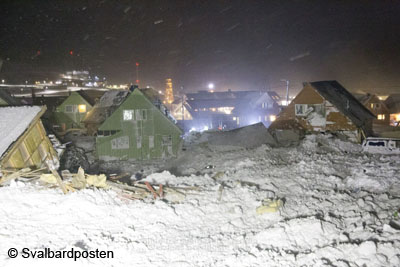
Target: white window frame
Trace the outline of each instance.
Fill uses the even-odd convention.
[[[123,121],[129,121],[134,120],[135,116],[135,114],[134,110],[123,110]]]
[[[307,115],[308,105],[306,104],[295,104],[295,115],[298,116],[305,116]],[[302,108],[302,113],[299,113],[300,109],[300,105]]]

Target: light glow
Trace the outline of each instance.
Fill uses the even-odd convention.
[[[86,111],[86,105],[82,104],[78,106],[79,113],[85,113]]]

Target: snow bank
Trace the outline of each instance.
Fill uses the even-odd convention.
[[[182,192],[187,196],[176,202],[165,200],[127,201],[114,192],[88,189],[67,195],[62,195],[59,189],[44,189],[36,185],[17,182],[11,186],[0,188],[0,246],[0,266],[201,266],[364,266],[399,266],[400,232],[389,225],[400,205],[399,169],[400,157],[373,156],[359,153],[357,147],[329,136],[309,136],[300,146],[292,148],[271,148],[265,145],[253,150],[243,149],[220,152],[211,149],[207,146],[199,146],[195,153],[188,151],[184,160],[180,159],[181,168],[192,172],[185,177],[166,171],[149,175],[145,180],[177,187],[194,187]],[[101,249],[114,251],[115,258],[56,262],[48,260],[9,259],[6,253],[10,247],[36,249],[46,247],[54,249]],[[255,210],[267,197],[276,197],[285,201],[284,207],[278,212],[258,215]],[[213,168],[203,169],[212,163]]]

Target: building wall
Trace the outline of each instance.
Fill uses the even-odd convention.
[[[368,99],[363,105],[375,115],[377,116],[379,115],[384,116],[384,119],[378,119],[378,118],[373,120],[373,123],[380,124],[389,125],[390,123],[390,114],[388,109],[384,103],[375,95],[374,95]]]
[[[76,92],[72,92],[70,96],[59,106],[56,109],[53,115],[54,124],[59,125],[61,132],[72,128],[84,128],[83,119],[88,112],[93,108],[80,94]],[[82,113],[79,109],[79,105],[86,105],[86,110]],[[68,112],[66,109],[67,106],[72,106],[72,112]]]
[[[139,90],[134,90],[116,111],[99,127],[96,142],[97,155],[101,160],[130,159],[136,159],[140,160],[172,157],[177,155],[181,145],[181,140],[180,135],[182,134],[179,128],[171,121],[142,94]],[[133,110],[133,118],[128,120],[124,120],[124,113]]]
[[[40,119],[33,123],[24,134],[13,145],[4,158],[0,162],[1,167],[5,168],[20,169],[28,167],[34,168],[38,168],[42,166],[45,160],[53,160],[57,166],[58,162],[58,158],[57,153],[52,146],[50,141],[47,136],[43,126]]]

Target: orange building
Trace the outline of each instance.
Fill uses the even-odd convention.
[[[277,119],[271,124],[270,129],[289,129],[300,128],[308,132],[325,132],[340,133],[348,136],[351,140],[361,142],[361,140],[372,133],[372,121],[376,116],[366,108],[350,93],[341,85],[336,81],[321,81],[317,82],[304,83],[304,88],[286,108],[279,114]]]

